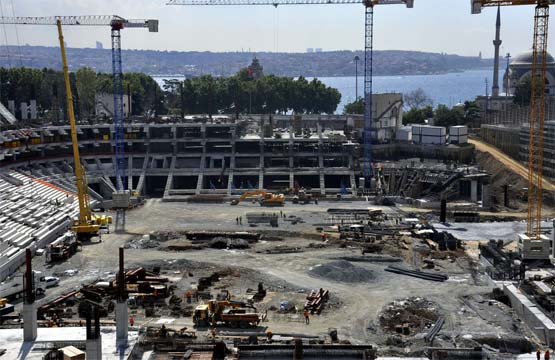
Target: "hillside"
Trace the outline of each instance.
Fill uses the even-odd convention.
[[[284,76],[326,77],[331,76],[355,76],[354,58],[356,54],[361,58],[358,64],[359,75],[363,75],[364,61],[364,52],[341,51],[310,53],[266,53],[228,52],[224,53],[206,52],[191,52],[136,50],[124,50],[122,55],[124,62],[124,71],[128,72],[133,71],[151,74],[166,74],[195,76],[201,74],[228,75],[236,73],[240,68],[247,66],[255,54],[259,58],[266,74],[274,74]],[[491,61],[473,57],[411,51],[390,50],[386,51],[375,51],[374,62],[374,75],[406,75],[444,73],[483,67],[491,65]],[[21,46],[21,61],[17,47],[10,46],[8,56],[5,51],[0,60],[0,66],[25,66],[39,68],[47,67],[61,68],[59,49],[55,47],[31,46]],[[100,72],[111,72],[111,49],[68,48],[68,61],[72,69],[88,66]]]

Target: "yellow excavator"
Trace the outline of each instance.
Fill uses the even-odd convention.
[[[258,313],[255,307],[247,303],[227,300],[220,301],[216,300],[209,300],[207,304],[201,304],[196,307],[193,313],[193,321],[196,326],[202,325],[209,326],[215,326],[219,324],[234,328],[241,327],[239,328],[255,327],[266,318],[266,314]]]
[[[93,236],[98,236],[100,228],[112,223],[112,216],[97,216],[93,215],[90,207],[88,188],[85,173],[80,158],[73,103],[73,98],[71,88],[62,28],[61,21],[58,19],[57,24],[63,67],[63,73],[65,82],[67,107],[70,125],[74,163],[74,168],[79,205],[79,217],[74,222],[72,228],[79,240],[90,240]]]
[[[248,198],[255,197],[261,198],[258,200],[261,206],[271,207],[274,206],[283,206],[285,202],[285,196],[282,194],[275,194],[267,192],[263,190],[254,190],[256,191],[251,191],[243,193],[239,199],[234,199],[231,201],[231,205],[237,205],[241,202]]]

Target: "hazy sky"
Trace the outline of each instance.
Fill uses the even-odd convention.
[[[128,29],[123,32],[123,47],[127,49],[137,49],[217,51],[232,51],[239,50],[304,52],[308,48],[322,48],[326,50],[363,49],[364,11],[361,4],[341,5],[314,5],[273,7],[269,6],[166,6],[164,0],[0,0],[3,16],[12,16],[12,3],[16,16],[115,14],[129,18],[154,18],[160,20],[160,33],[150,33],[142,29]],[[477,55],[481,50],[484,56],[492,56],[496,9],[486,9],[479,15],[470,15],[470,0],[415,0],[415,7],[409,10],[403,5],[386,5],[375,8],[375,48],[443,52],[467,55]],[[531,47],[534,10],[532,6],[502,7],[502,54],[509,52],[515,54]],[[96,41],[101,41],[106,49],[110,47],[110,29],[83,27],[72,27],[65,30],[66,41],[70,47],[94,47]],[[18,26],[19,40],[23,44],[56,46],[57,42],[55,27],[33,26]],[[10,45],[18,43],[14,25],[1,26],[0,44],[5,44],[5,34]]]

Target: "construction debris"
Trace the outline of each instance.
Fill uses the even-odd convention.
[[[329,290],[325,290],[321,288],[317,290],[313,290],[307,295],[305,304],[304,305],[304,309],[309,311],[312,314],[316,313],[319,314],[321,313],[325,304],[329,299]]]
[[[384,331],[409,336],[413,336],[423,331],[432,327],[439,319],[439,309],[438,305],[423,298],[413,297],[403,300],[397,300],[390,303],[385,307],[379,318],[380,325]]]

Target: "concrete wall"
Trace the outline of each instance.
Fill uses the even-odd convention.
[[[508,155],[519,161],[519,127],[507,127],[500,125],[483,125],[480,129],[480,137],[486,142],[496,147]]]
[[[555,345],[555,325],[541,310],[538,306],[530,301],[516,286],[511,284],[512,285],[504,285],[503,288],[504,293],[509,297],[512,307],[518,315],[535,334],[549,346],[551,347]]]

